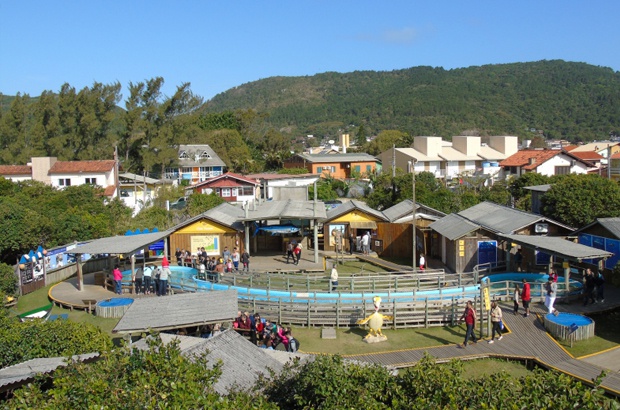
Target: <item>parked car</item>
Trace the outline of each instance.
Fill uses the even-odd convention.
[[[185,208],[187,204],[187,197],[181,197],[176,200],[170,203],[170,206],[169,204],[170,209],[174,209],[179,210]]]

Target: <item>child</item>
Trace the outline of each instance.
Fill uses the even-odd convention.
[[[245,271],[249,271],[249,266],[250,256],[248,252],[246,251],[244,251],[241,256],[241,261],[243,266],[243,270]]]
[[[226,271],[228,272],[232,272],[233,270],[233,264],[232,259],[228,259],[226,263]]]

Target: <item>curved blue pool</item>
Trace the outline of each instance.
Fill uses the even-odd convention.
[[[580,315],[570,313],[566,313],[562,312],[557,316],[550,314],[546,314],[546,319],[551,322],[561,325],[569,327],[573,325],[580,326],[586,326],[592,324],[594,321],[588,317]]]
[[[170,286],[181,289],[185,284],[200,291],[223,290],[233,289],[237,290],[239,298],[251,298],[259,300],[281,300],[285,302],[295,302],[306,303],[311,300],[320,303],[336,303],[339,299],[340,303],[360,303],[364,301],[371,303],[374,296],[379,296],[386,300],[399,302],[404,301],[423,300],[427,299],[434,300],[453,296],[457,297],[474,298],[480,295],[480,285],[472,285],[461,287],[450,287],[433,290],[393,292],[340,292],[336,293],[324,292],[304,292],[250,288],[217,283],[197,278],[198,269],[170,265],[171,274],[169,280]],[[524,278],[533,285],[542,285],[547,281],[548,275],[544,274],[522,273],[504,273],[490,275],[482,278],[481,281],[503,282],[497,286],[505,287],[504,281],[520,282]],[[123,271],[123,282],[131,284],[131,271]],[[532,286],[532,296],[540,296],[542,286]],[[581,282],[570,280],[571,289],[581,287]]]
[[[112,299],[105,300],[98,302],[98,305],[102,307],[111,307],[124,306],[132,304],[134,300],[133,298],[110,298]]]

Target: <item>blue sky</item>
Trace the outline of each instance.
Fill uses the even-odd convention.
[[[119,82],[124,86],[158,76],[165,78],[164,92],[170,96],[179,84],[190,81],[192,91],[206,99],[241,84],[273,76],[305,76],[329,71],[346,72],[361,70],[389,71],[422,65],[449,68],[555,59],[584,62],[620,70],[620,31],[618,27],[620,1],[527,0],[513,1],[339,1],[257,1],[204,1],[190,0],[164,1],[110,0],[106,1],[0,0],[0,94],[13,95],[19,92],[36,96],[45,90],[58,91],[65,81],[79,90],[96,82],[106,83]]]

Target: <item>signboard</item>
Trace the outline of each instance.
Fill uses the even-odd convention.
[[[214,255],[212,256],[220,255],[219,235],[192,235],[191,238],[191,251],[194,252],[200,247],[200,248],[204,247],[208,255]]]
[[[491,307],[489,291],[487,287],[483,288],[483,297],[486,311],[490,311]]]

